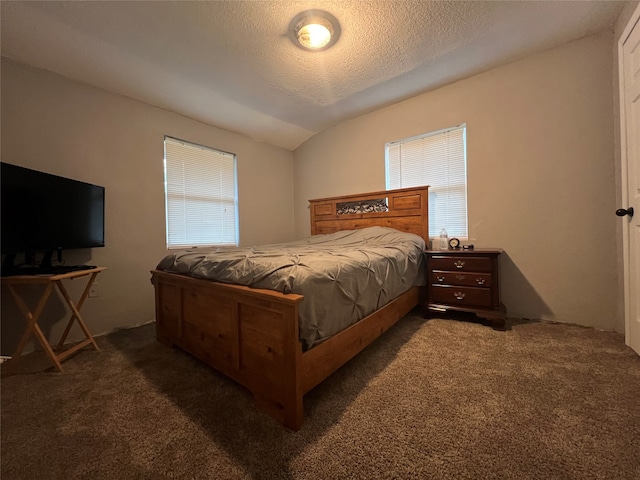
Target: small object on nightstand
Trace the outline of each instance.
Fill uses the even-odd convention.
[[[468,244],[470,245],[464,245],[463,248],[465,250],[472,250],[474,249],[474,245],[472,244]]]
[[[440,237],[439,249],[442,250],[447,250],[448,248],[448,236],[447,232],[445,228],[441,229]]]
[[[453,237],[449,239],[449,248],[452,249],[459,249],[460,247],[460,240],[457,238]]]

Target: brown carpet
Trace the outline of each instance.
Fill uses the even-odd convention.
[[[20,375],[1,379],[1,479],[298,479],[375,479],[379,478],[460,479],[640,479],[640,358],[624,345],[623,335],[568,325],[532,322],[514,324],[509,331],[499,332],[481,324],[447,319],[424,320],[418,315],[409,315],[370,347],[305,397],[305,422],[299,433],[290,432],[256,409],[248,392],[183,352],[155,343],[153,324],[98,338],[102,353],[86,349],[64,363],[64,374],[43,371],[48,365],[40,352],[24,357]]]

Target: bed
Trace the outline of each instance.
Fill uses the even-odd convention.
[[[389,293],[394,298],[382,298],[372,313],[365,311],[363,319],[354,318],[347,327],[336,332],[317,332],[309,337],[307,317],[315,294],[300,294],[296,288],[281,280],[276,290],[254,287],[263,283],[243,281],[243,285],[211,280],[202,271],[202,260],[198,259],[185,268],[184,253],[170,253],[151,273],[155,290],[157,339],[164,344],[181,348],[247,388],[253,395],[258,407],[292,430],[299,430],[303,420],[303,396],[372,342],[419,304],[422,288],[418,280],[400,289],[401,294]],[[372,231],[392,229],[413,234],[428,243],[428,186],[310,200],[311,236],[301,242],[312,242],[334,236],[352,241],[352,230]],[[415,260],[421,271],[421,256]],[[330,316],[338,316],[335,310]]]

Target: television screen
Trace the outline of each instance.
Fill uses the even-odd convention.
[[[3,254],[15,254],[59,251],[65,249],[78,249],[105,246],[104,221],[105,191],[103,187],[29,169],[0,162],[1,204],[1,226],[0,247]]]

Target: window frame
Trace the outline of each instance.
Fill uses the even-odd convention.
[[[458,205],[463,205],[463,210],[464,222],[462,221],[462,214],[457,216],[460,225],[464,224],[464,235],[457,231],[453,232],[447,229],[448,236],[466,240],[470,238],[469,231],[468,208],[468,190],[469,186],[467,172],[467,124],[464,122],[457,125],[450,127],[385,143],[385,181],[386,189],[401,188],[425,185],[430,185],[429,194],[430,198],[429,233],[429,237],[433,239],[439,237],[441,228],[446,228],[431,223],[435,221],[435,215],[432,214],[431,208],[436,208],[437,203],[432,201],[434,195],[440,192],[464,187],[464,204],[458,201]],[[399,185],[392,185],[391,162],[390,148],[395,146],[417,141],[430,137],[449,133],[458,130],[462,130],[462,165],[458,164],[458,168],[461,169],[464,180],[464,184],[458,182],[457,186],[448,184],[450,178],[447,178],[447,185],[439,186],[435,186],[430,182],[425,179],[415,184],[414,183],[403,185],[401,175],[399,179]],[[444,160],[448,166],[451,161],[450,157]],[[423,157],[423,161],[428,160]]]
[[[164,135],[163,144],[163,163],[164,185],[165,211],[165,241],[167,250],[185,249],[203,247],[226,246],[238,246],[240,241],[238,206],[239,202],[238,197],[237,155],[233,153],[207,146],[168,135]],[[229,242],[220,241],[191,243],[171,243],[170,238],[170,208],[168,176],[169,176],[167,165],[167,141],[181,144],[200,149],[204,151],[209,151],[222,156],[230,156],[233,163],[233,214],[234,226],[233,230],[234,242]],[[216,200],[223,203],[224,199],[221,195],[208,197],[211,201]]]

